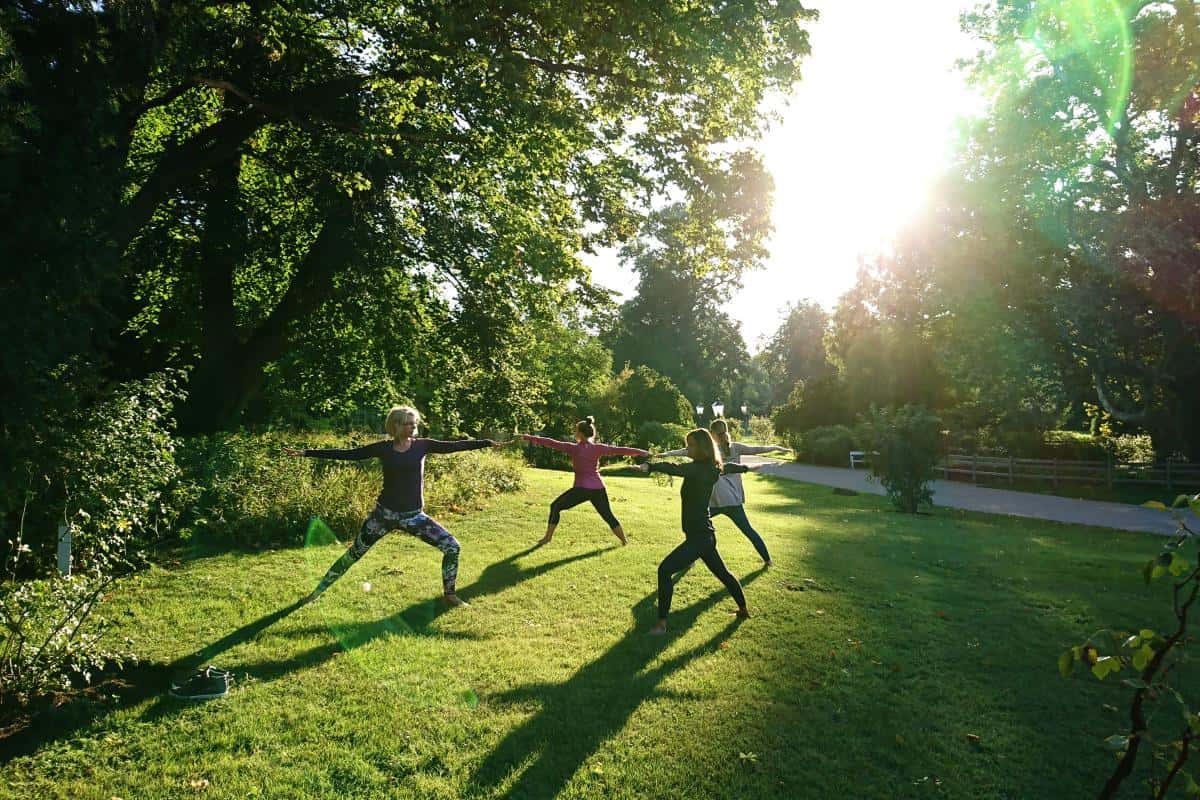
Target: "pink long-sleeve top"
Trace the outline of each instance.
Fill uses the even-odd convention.
[[[529,443],[561,451],[570,454],[575,475],[574,486],[587,489],[604,489],[605,485],[598,472],[599,460],[604,457],[617,456],[648,456],[649,452],[641,449],[591,442],[566,442],[538,436],[523,434],[522,438]]]

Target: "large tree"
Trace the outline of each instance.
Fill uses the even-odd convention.
[[[820,305],[810,300],[802,300],[789,306],[786,315],[759,355],[771,378],[772,390],[772,404],[777,405],[785,402],[797,384],[828,377],[833,374],[834,368],[827,355],[825,342],[829,326],[829,316]]]
[[[697,226],[687,208],[677,203],[656,213],[650,234],[628,245],[621,253],[639,275],[636,295],[621,306],[615,326],[604,334],[617,364],[644,365],[669,378],[692,403],[708,403],[720,399],[732,408],[741,398],[733,393],[750,362],[739,324],[723,311],[723,301],[737,284],[737,277],[762,257],[761,240],[770,229],[764,195],[756,195],[762,204],[746,209],[747,232],[752,232],[741,247],[727,247],[724,242],[705,242],[697,237],[703,226]]]
[[[587,279],[578,252],[629,238],[661,197],[684,198],[696,251],[720,258],[758,236],[744,194],[761,189],[759,161],[722,143],[754,136],[763,94],[791,86],[808,45],[803,24],[814,15],[793,0],[740,3],[499,3],[322,1],[66,3],[17,0],[0,11],[4,65],[0,105],[15,112],[4,124],[0,211],[8,221],[0,245],[19,268],[0,288],[7,314],[0,335],[31,346],[0,363],[5,422],[29,413],[13,392],[75,354],[94,359],[119,378],[171,363],[192,368],[186,426],[203,431],[235,424],[273,370],[286,369],[297,348],[348,337],[349,326],[378,329],[383,316],[405,329],[443,334],[360,346],[366,358],[390,357],[389,370],[402,384],[416,381],[422,346],[452,344],[493,400],[508,401],[528,388],[512,371],[514,332],[549,313],[564,296],[552,289]]]
[[[1012,300],[1029,312],[1031,329],[1043,331],[1067,373],[1081,369],[1095,399],[1115,418],[1150,429],[1160,447],[1200,456],[1200,194],[1200,21],[1195,0],[1031,3],[1006,1],[989,4],[966,18],[967,28],[986,44],[973,66],[973,79],[990,101],[989,113],[971,131],[963,157],[963,173],[972,187],[973,215],[956,234],[969,240],[987,224],[991,251],[985,259],[993,286],[1022,288]]]

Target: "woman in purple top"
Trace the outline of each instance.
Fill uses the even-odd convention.
[[[423,511],[423,468],[426,455],[504,446],[491,440],[445,441],[414,437],[421,416],[414,408],[398,406],[391,409],[386,419],[385,429],[392,438],[352,449],[283,449],[287,455],[342,460],[380,459],[383,470],[383,487],[373,511],[363,524],[356,538],[347,550],[331,567],[305,602],[313,601],[365,554],[370,547],[390,531],[398,529],[438,548],[443,553],[442,574],[444,598],[452,606],[467,605],[455,594],[460,545],[448,531]]]
[[[649,456],[648,451],[636,448],[622,447],[594,442],[596,436],[594,417],[589,416],[576,423],[574,443],[542,437],[522,434],[522,438],[532,444],[551,448],[570,454],[576,477],[573,486],[554,500],[551,505],[546,533],[538,545],[549,543],[560,520],[561,513],[588,500],[624,546],[628,541],[620,523],[611,510],[606,488],[598,472],[598,465],[601,458],[611,456]]]

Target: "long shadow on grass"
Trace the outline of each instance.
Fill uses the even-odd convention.
[[[298,600],[243,626],[212,643],[171,663],[145,662],[130,665],[109,675],[102,675],[90,689],[60,706],[41,712],[33,723],[17,735],[0,739],[0,764],[19,756],[31,754],[50,742],[66,739],[112,712],[135,705],[167,691],[170,680],[179,677],[204,664],[208,663],[218,655],[253,638],[300,607]]]
[[[498,594],[523,582],[537,577],[549,571],[569,564],[598,556],[616,548],[610,547],[602,547],[583,553],[565,557],[527,568],[520,567],[516,563],[519,559],[540,549],[539,545],[533,545],[506,558],[488,565],[474,582],[459,591],[467,599]]]
[[[663,651],[663,640],[646,634],[655,615],[655,595],[651,593],[634,607],[635,627],[601,657],[581,669],[566,681],[556,684],[533,683],[489,698],[491,703],[537,703],[541,708],[531,719],[505,736],[467,780],[473,792],[483,794],[503,783],[514,769],[522,771],[506,792],[507,797],[555,797],[584,762],[608,739],[618,732],[643,702],[657,695],[693,699],[685,693],[669,693],[659,687],[664,681],[697,657],[714,650],[738,628],[741,620],[735,617],[712,638],[648,670],[647,666]],[[729,597],[722,587],[703,600],[673,611],[670,622],[672,632],[687,631],[701,615]],[[741,582],[746,586],[759,577],[764,570],[758,569]],[[565,720],[570,720],[569,731],[564,729]]]
[[[332,640],[284,658],[253,661],[227,660],[220,665],[240,677],[247,676],[259,682],[273,681],[300,670],[310,669],[324,663],[340,652],[349,652],[384,636],[434,637],[446,639],[475,640],[479,636],[465,632],[443,631],[431,627],[432,623],[450,608],[438,599],[417,602],[388,616],[368,622],[327,622],[321,625],[292,628],[285,635],[291,637],[303,637],[327,631],[333,635]],[[602,548],[521,570],[514,562],[536,549],[530,547],[491,565],[464,592],[471,596],[495,594],[556,568],[599,555],[609,548]],[[302,605],[298,601],[290,606],[259,619],[177,662],[183,669],[191,669],[211,661],[218,655],[256,636],[263,630]],[[149,720],[175,712],[184,706],[168,697],[164,697],[143,714],[143,720]],[[327,595],[317,603],[331,601]]]

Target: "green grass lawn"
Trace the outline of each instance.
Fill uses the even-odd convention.
[[[0,791],[5,798],[567,797],[612,798],[1060,798],[1093,796],[1115,762],[1101,739],[1124,728],[1125,691],[1116,681],[1058,677],[1055,657],[1099,627],[1167,627],[1167,586],[1144,587],[1138,568],[1160,545],[1153,537],[937,509],[932,516],[908,517],[891,512],[882,497],[837,497],[827,488],[747,475],[750,514],[778,564],[764,572],[749,543],[723,517],[716,522],[723,557],[745,586],[754,618],[739,624],[721,585],[698,563],[678,584],[668,638],[645,635],[654,619],[655,565],[678,541],[678,488],[631,476],[608,478],[613,507],[632,538],[623,549],[587,505],[566,513],[552,545],[535,550],[550,500],[570,484],[568,473],[529,470],[527,492],[493,499],[486,510],[442,519],[463,544],[460,593],[472,607],[440,613],[438,552],[404,535],[388,536],[314,606],[293,607],[341,550],[336,546],[190,557],[131,579],[103,607],[147,659],[118,698],[67,706],[8,744]],[[230,697],[199,705],[164,696],[172,662],[205,660],[236,671],[238,681]]]

